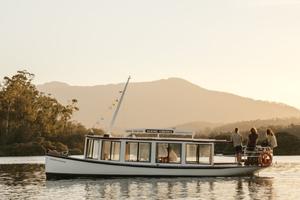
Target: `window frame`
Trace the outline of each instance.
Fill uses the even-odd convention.
[[[101,154],[100,158],[102,158],[99,160],[108,161],[120,161],[121,155],[121,141],[116,141],[106,140],[102,140],[101,145]],[[113,144],[111,143],[119,143],[119,159],[117,160],[112,160],[112,156]],[[108,142],[110,143],[109,150],[109,156],[107,160],[103,158],[104,142]]]
[[[150,142],[144,142],[130,141],[126,141],[125,144],[125,162],[136,162],[147,163],[151,163],[151,155],[152,143]],[[136,160],[128,160],[126,159],[127,151],[127,145],[130,143],[136,143],[137,145]],[[140,144],[148,144],[149,146],[149,150],[148,159],[149,157],[148,161],[140,161],[139,157],[140,155],[139,156],[140,152]]]
[[[212,165],[213,161],[212,160],[213,154],[212,156],[213,148],[213,144],[209,143],[186,143],[185,146],[185,163],[188,164],[206,165]],[[189,161],[187,160],[187,156],[188,150],[187,152],[188,145],[197,145],[196,154],[196,162],[194,161]],[[200,156],[200,151],[201,147],[199,146],[209,146],[210,150],[209,155],[209,162],[201,162],[201,157],[205,157],[204,156]]]
[[[187,143],[189,144],[185,144],[185,163],[188,164],[199,164],[199,153],[200,147],[199,149],[199,144],[191,143]],[[188,156],[187,155],[188,153],[187,148],[188,150],[188,145],[195,145],[196,147],[196,161],[189,161],[187,160]]]
[[[213,157],[212,159],[213,155],[212,153],[213,151],[213,146],[212,144],[208,144],[204,143],[206,144],[199,144],[199,163],[201,165],[212,165],[213,160],[212,162]],[[210,149],[208,159],[209,157],[209,161],[207,162],[200,161],[202,160],[200,158],[202,157],[202,158],[205,156],[200,156],[201,151],[200,150],[201,150],[200,145],[204,146],[206,146],[204,145],[209,146]]]
[[[88,138],[86,144],[86,158],[93,159],[94,144],[94,139],[92,139]]]
[[[157,142],[156,145],[156,153],[155,162],[161,164],[182,164],[183,161],[182,148],[183,147],[182,143],[166,142]],[[180,146],[180,156],[177,156],[181,159],[180,160],[179,162],[171,162],[169,161],[170,151],[170,144],[175,144]],[[169,162],[160,162],[159,160],[158,153],[159,153],[158,149],[160,144],[165,144],[169,145],[167,147],[167,157],[166,157],[168,161]]]
[[[97,140],[93,139],[92,148],[93,146],[92,151],[92,155],[91,159],[98,160],[99,158],[99,154],[100,140]]]

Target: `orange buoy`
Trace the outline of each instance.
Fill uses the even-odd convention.
[[[273,157],[272,156],[270,152],[262,152],[259,157],[259,162],[262,167],[267,167],[271,165]]]

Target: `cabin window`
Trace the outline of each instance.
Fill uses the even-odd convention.
[[[211,157],[212,145],[210,144],[186,144],[186,163],[193,164],[211,164]]]
[[[102,148],[101,159],[104,160],[111,160],[116,161],[120,160],[120,142],[110,141],[103,141],[102,144]]]
[[[102,148],[101,159],[104,160],[110,160],[110,153],[111,145],[111,141],[103,141],[102,144]]]
[[[126,148],[125,159],[126,161],[139,162],[150,162],[150,155],[151,147],[151,143],[139,142],[126,142]]]
[[[120,160],[120,142],[112,142],[111,145],[111,160],[116,160],[114,161]]]
[[[187,144],[186,147],[186,163],[199,163],[199,155],[198,157],[199,153],[199,145],[197,144]]]
[[[139,143],[139,150],[138,157],[138,161],[146,162],[150,162],[151,156],[150,157],[151,147],[151,143]]]
[[[92,158],[93,156],[93,150],[94,144],[93,146],[94,140],[90,139],[87,139],[86,148],[86,157],[88,158]]]
[[[202,164],[211,164],[212,160],[211,161],[212,145],[208,144],[201,144],[203,145],[199,145],[199,163]]]
[[[159,163],[181,163],[181,144],[175,143],[157,143],[157,150],[156,161]]]
[[[92,158],[94,159],[98,159],[99,155],[99,145],[100,143],[99,142],[101,141],[97,140],[93,140],[93,149]]]

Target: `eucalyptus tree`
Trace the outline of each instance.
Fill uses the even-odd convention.
[[[7,140],[14,139],[18,140],[25,136],[31,133],[27,124],[34,121],[34,111],[32,106],[34,99],[39,93],[31,83],[34,77],[34,75],[25,71],[19,71],[12,78],[4,77],[4,81],[1,88],[1,106],[0,108],[2,125],[1,129],[2,137],[2,141],[6,142]],[[19,137],[16,137],[19,132]],[[24,131],[21,133],[20,131]]]
[[[26,71],[18,71],[17,74],[11,77],[5,77],[0,89],[0,134],[1,143],[4,144],[26,142],[30,141],[39,136],[44,137],[57,134],[63,134],[67,123],[71,118],[74,111],[79,109],[76,106],[77,100],[73,99],[71,104],[65,106],[60,103],[54,98],[48,95],[48,96],[38,91],[36,87],[32,82],[34,78],[34,75]]]

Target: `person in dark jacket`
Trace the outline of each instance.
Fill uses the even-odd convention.
[[[254,151],[257,143],[258,136],[256,128],[251,128],[250,133],[248,137],[248,145],[247,143],[248,150],[253,151]]]
[[[250,133],[248,137],[248,141],[247,148],[248,151],[254,151],[256,147],[258,136],[258,134],[256,128],[254,128],[254,127],[250,129]],[[258,162],[258,161],[257,157],[253,157],[255,156],[255,153],[250,153],[250,155],[248,157],[248,161],[247,163],[251,165],[253,164],[257,164]]]

